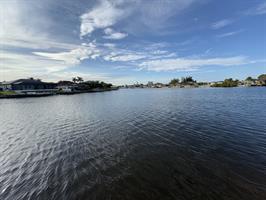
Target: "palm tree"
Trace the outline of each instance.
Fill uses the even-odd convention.
[[[77,82],[82,83],[84,81],[82,77],[77,77],[76,80],[77,78]]]
[[[72,80],[74,83],[77,83],[77,78],[75,77],[73,77]]]

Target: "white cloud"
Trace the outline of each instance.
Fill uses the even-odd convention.
[[[48,59],[59,61],[63,61],[63,63],[70,65],[75,65],[80,64],[81,61],[89,58],[94,59],[100,55],[100,50],[96,48],[96,47],[94,44],[90,43],[85,46],[84,45],[76,49],[71,50],[67,52],[50,53],[46,52],[33,52],[33,54],[44,57]]]
[[[256,10],[256,14],[259,15],[266,14],[266,2],[263,3],[257,6]]]
[[[124,48],[118,48],[112,45],[110,48],[108,43],[107,45],[108,49],[105,48],[101,49],[102,51],[102,56],[101,56],[104,60],[114,62],[131,62],[131,64],[134,62],[138,62],[141,60],[154,60],[159,59],[172,58],[177,56],[176,53],[172,53],[168,51],[164,50],[160,50],[161,45],[160,44],[157,48],[157,44],[153,45],[146,45],[145,47],[137,45],[137,49],[133,50],[128,50]],[[106,45],[107,44],[103,44],[104,48]]]
[[[250,15],[261,15],[266,14],[266,2],[264,2],[260,4],[255,7],[250,9],[245,12],[245,14]]]
[[[145,55],[140,55],[131,53],[131,54],[118,55],[114,55],[110,54],[111,55],[107,55],[103,58],[107,61],[120,62],[136,61],[142,59],[146,57]]]
[[[237,30],[239,31],[235,31],[222,34],[216,36],[219,38],[222,38],[231,36],[236,35],[244,31],[242,30]]]
[[[61,48],[69,47],[70,44],[63,43],[50,39],[48,33],[51,27],[54,22],[45,12],[41,5],[40,6],[41,2],[31,1],[27,1],[15,0],[7,1],[3,0],[5,1],[0,1],[0,26],[1,24],[0,32],[0,36],[1,46],[5,46],[21,48],[31,48],[35,49],[48,48],[54,47]]]
[[[128,34],[120,32],[116,32],[112,29],[110,28],[106,28],[104,31],[105,34],[107,34],[103,37],[106,39],[112,39],[117,40],[122,39],[128,36],[126,35]]]
[[[119,5],[119,0],[115,3],[107,0],[101,0],[99,4],[91,10],[84,14],[80,16],[81,21],[80,30],[80,36],[82,37],[91,33],[96,29],[99,28],[105,28],[113,25],[123,16],[124,12],[123,10],[118,8],[117,6]]]
[[[111,48],[109,49],[113,49],[117,46],[115,44],[111,43],[104,43],[103,46],[106,47]]]
[[[104,31],[105,34],[107,35],[111,35],[114,31],[110,28],[106,28]]]
[[[155,50],[151,53],[155,55],[160,55],[168,53],[168,51],[164,50]]]
[[[76,48],[77,48],[81,45],[75,44],[73,44],[64,42],[60,42],[54,41],[48,38],[36,35],[35,37],[22,37],[18,38],[4,37],[0,38],[2,47],[13,47],[17,48],[34,49],[61,49],[70,50]]]
[[[103,37],[106,39],[112,39],[117,40],[122,39],[128,36],[126,35],[128,34],[119,32],[115,32],[111,34]]]
[[[245,64],[249,63],[248,59],[246,57],[240,56],[236,56],[238,57],[219,58],[195,59],[184,58],[168,59],[164,59],[147,61],[140,63],[139,66],[142,70],[143,69],[151,71],[158,71],[156,72],[165,71],[189,71],[197,69],[202,66],[229,66]]]
[[[148,56],[149,60],[155,60],[168,58],[172,58],[177,57],[177,54],[175,53],[166,53],[168,54],[154,55],[150,55]]]
[[[229,25],[233,23],[234,21],[230,19],[223,19],[225,20],[221,20],[216,22],[211,25],[211,28],[214,29],[219,29]]]
[[[18,53],[5,51],[0,51],[1,69],[1,73],[4,73],[4,71],[8,71],[10,74],[8,75],[20,74],[25,72],[34,74],[37,73],[45,73],[53,71],[57,71],[66,69],[68,66],[62,62],[46,59],[44,59],[38,56],[34,55]]]
[[[80,16],[81,25],[80,26],[80,38],[90,34],[97,29],[102,29],[106,28],[111,27],[121,22],[124,22],[124,29],[127,33],[136,34],[139,32],[147,31],[151,31],[155,34],[161,34],[166,30],[162,28],[169,25],[167,22],[170,18],[182,12],[191,5],[195,2],[198,2],[198,0],[149,0],[150,1],[142,0],[99,0],[97,5],[88,10],[88,11]],[[131,16],[130,22],[128,19],[127,16]],[[161,31],[153,32],[156,30],[160,30]],[[119,35],[122,37],[120,33],[115,35]],[[114,37],[117,38],[120,36]]]

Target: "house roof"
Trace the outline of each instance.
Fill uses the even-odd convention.
[[[2,82],[2,84],[11,84],[15,85],[22,84],[55,84],[53,83],[49,83],[43,82],[39,79],[35,79],[32,78],[28,79],[19,79],[12,81]]]

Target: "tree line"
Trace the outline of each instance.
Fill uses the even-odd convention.
[[[84,81],[82,77],[73,77],[72,79],[72,83],[75,84],[78,90],[85,90],[98,88],[103,89],[111,88],[112,86],[112,84],[103,82],[104,81]]]
[[[172,79],[169,83],[169,85],[173,86],[184,85],[206,85],[210,83],[204,82],[199,82],[199,83],[190,76],[186,77],[182,77],[181,79],[176,78]],[[240,81],[236,79],[228,78],[221,82],[217,82],[211,85],[211,87],[236,87],[242,82],[243,84],[243,81]],[[251,82],[255,84],[256,85],[266,86],[266,74],[263,74],[257,77],[258,78],[247,77],[244,82]]]
[[[180,85],[193,84],[197,82],[190,76],[186,77],[182,77],[180,81],[178,78],[176,78],[172,79],[169,83],[169,85],[178,86],[176,85],[182,84]]]

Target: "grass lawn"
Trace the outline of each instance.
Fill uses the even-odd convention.
[[[0,91],[0,96],[3,95],[12,95],[17,94],[13,91]]]

